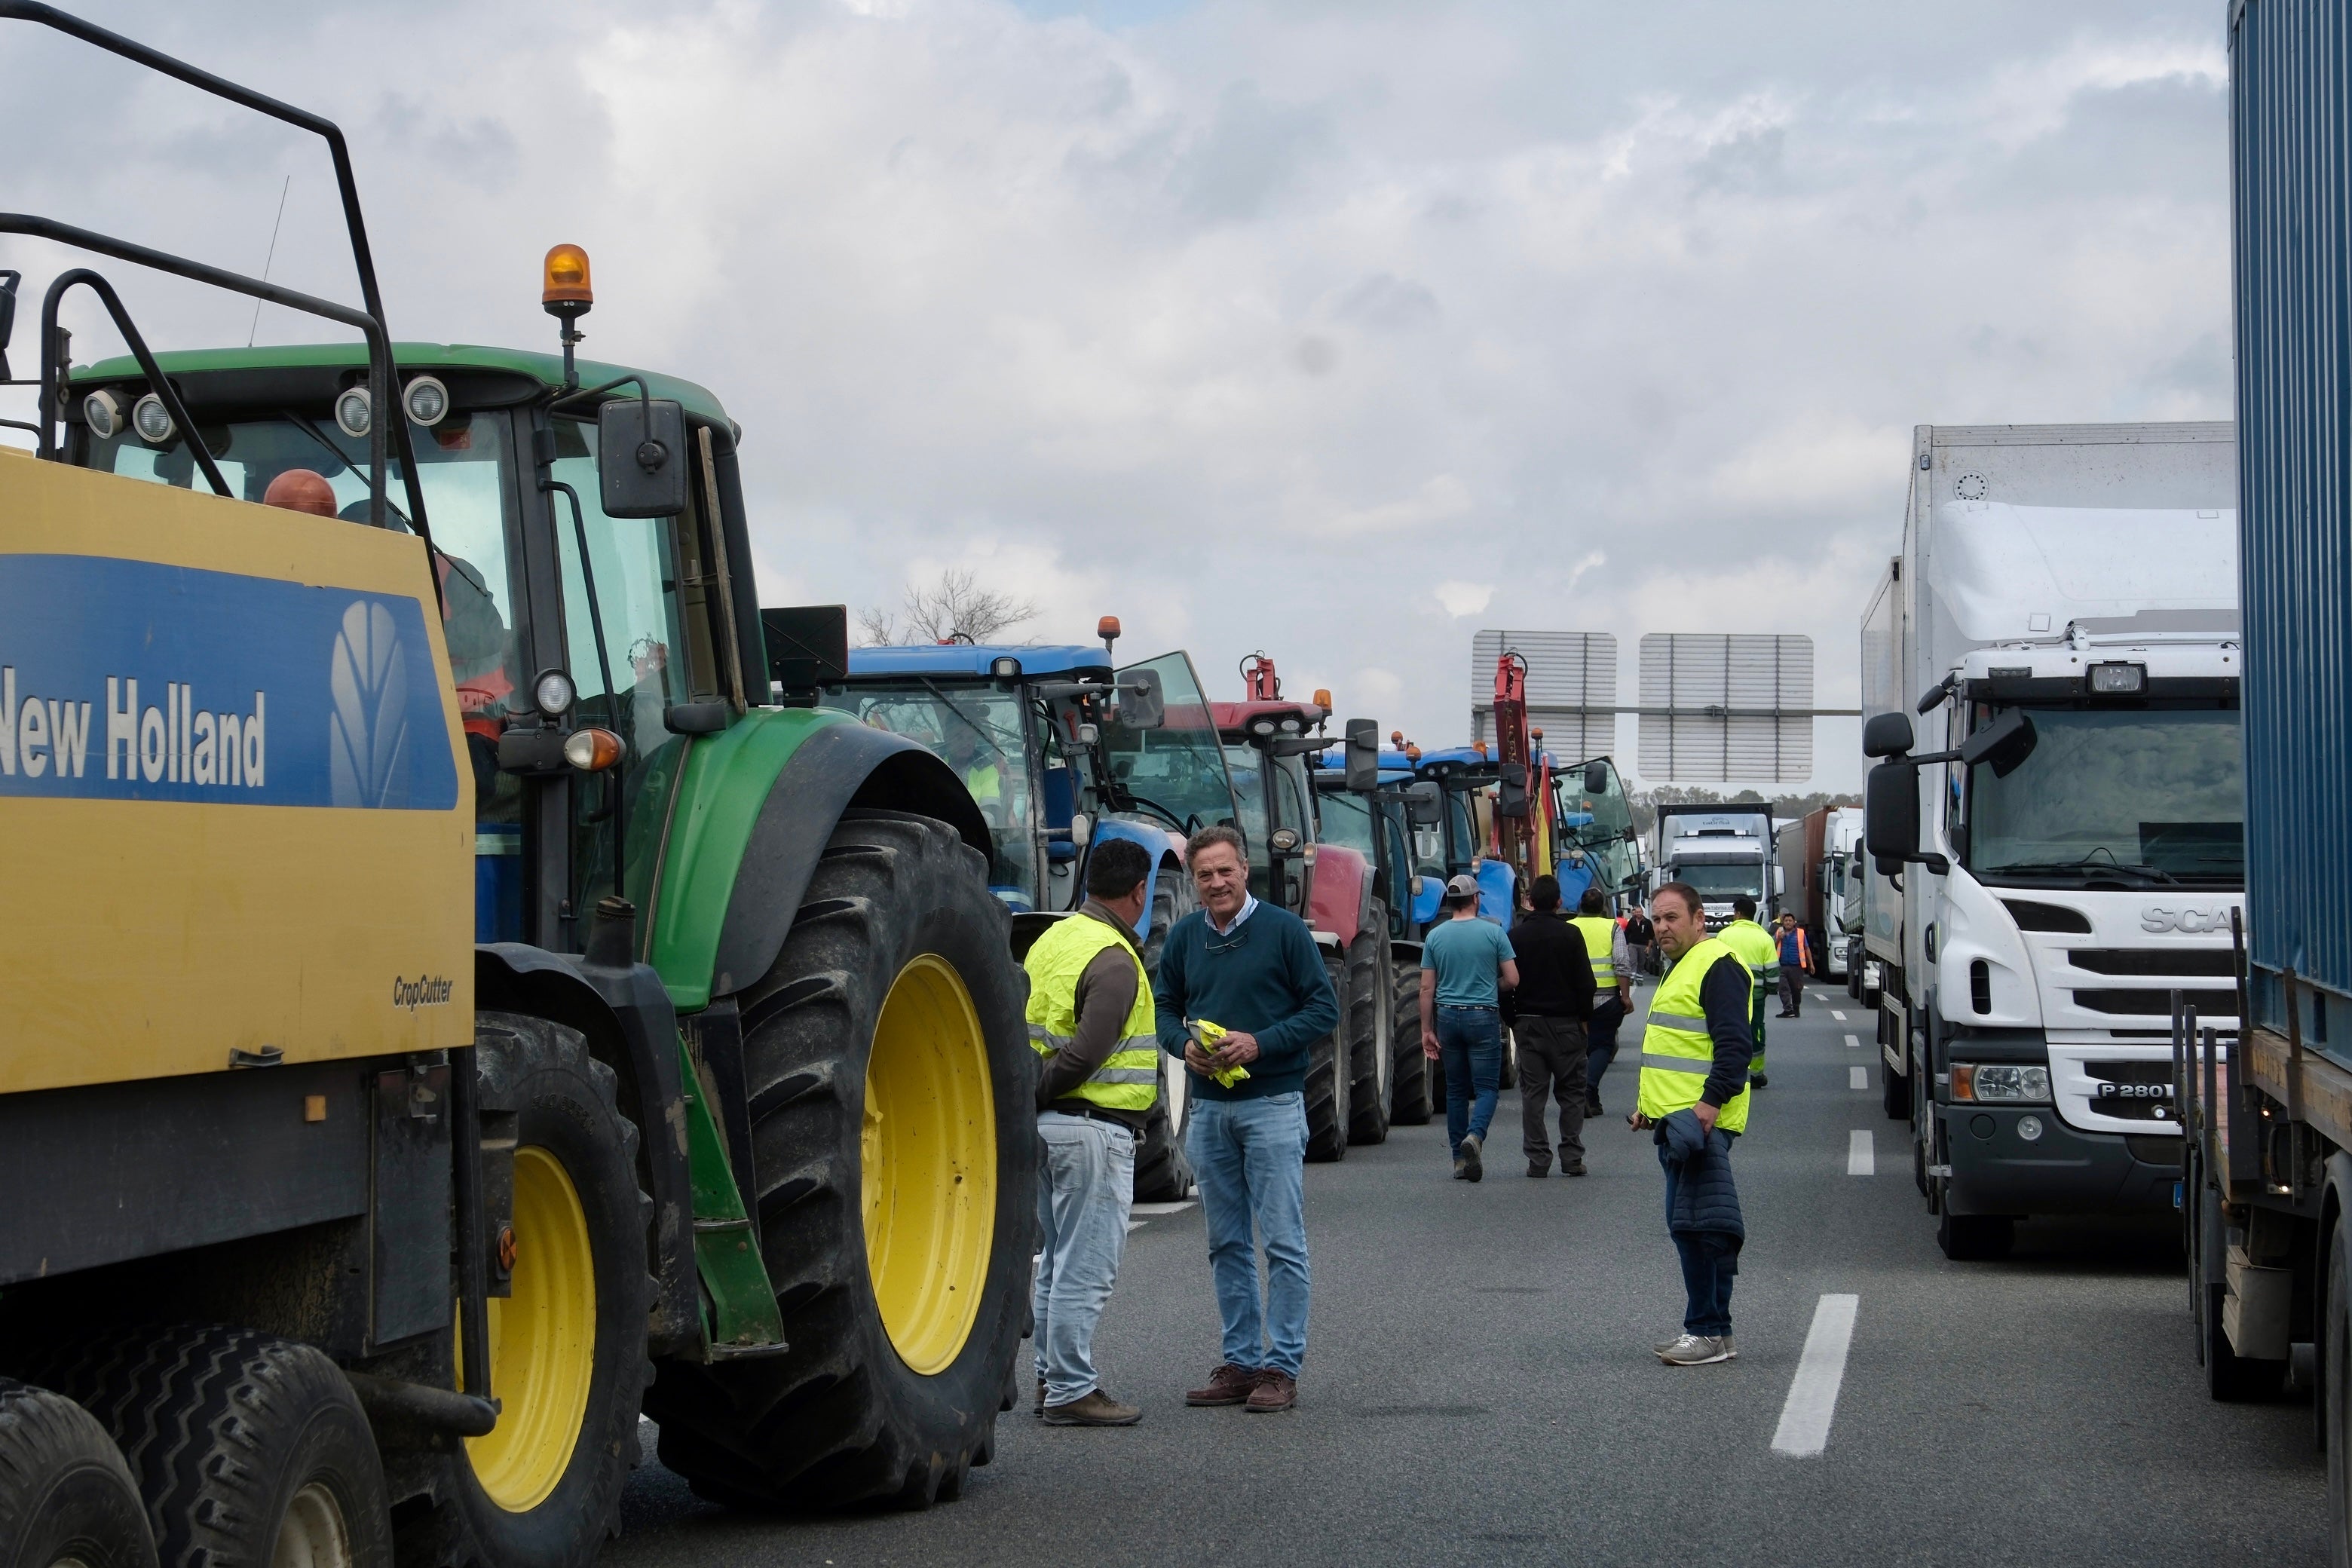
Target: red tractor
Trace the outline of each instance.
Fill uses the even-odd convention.
[[[1373,869],[1360,851],[1319,841],[1318,819],[1307,760],[1331,744],[1322,732],[1332,710],[1328,691],[1318,690],[1311,702],[1283,698],[1274,663],[1261,651],[1242,661],[1246,700],[1210,704],[1232,778],[1239,826],[1251,846],[1251,892],[1307,920],[1324,959],[1340,1005],[1339,1026],[1313,1051],[1305,1091],[1309,1161],[1343,1159],[1348,1144],[1382,1142],[1389,1128],[1394,1005],[1386,907],[1373,896]]]

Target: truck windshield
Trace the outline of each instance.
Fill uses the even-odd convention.
[[[965,784],[989,824],[993,849],[989,880],[999,889],[1015,889],[1034,902],[1036,895],[1028,770],[1027,705],[1021,696],[984,685],[914,680],[853,684],[827,689],[822,703],[851,713],[865,723],[919,742],[940,754]]]
[[[2243,885],[2243,789],[2239,713],[2224,709],[2092,710],[2030,709],[2038,741],[2029,758],[2006,778],[1997,778],[1988,764],[1970,769],[1964,864],[1984,882],[2017,886],[2081,886],[2090,882],[2236,888]],[[1996,710],[1979,705],[1975,722],[1988,724]]]
[[[1741,895],[1760,900],[1762,893],[1760,868],[1756,862],[1685,864],[1673,866],[1673,879],[1686,883],[1708,899],[1727,899]]]

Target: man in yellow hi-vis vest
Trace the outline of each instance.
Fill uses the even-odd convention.
[[[1036,1097],[1043,1154],[1037,1193],[1039,1247],[1033,1296],[1038,1413],[1048,1425],[1129,1426],[1140,1419],[1140,1409],[1114,1401],[1101,1388],[1091,1356],[1092,1338],[1120,1265],[1132,1197],[1135,1143],[1158,1094],[1160,1057],[1153,995],[1136,941],[1148,900],[1150,855],[1131,838],[1108,838],[1094,846],[1087,868],[1087,899],[1077,912],[1048,928],[1024,959],[1031,986],[1027,1015],[1031,1042],[1042,1058]]]
[[[1733,900],[1733,920],[1726,924],[1717,936],[1738,955],[1751,975],[1751,1030],[1754,1050],[1750,1064],[1750,1082],[1753,1088],[1767,1088],[1765,999],[1778,986],[1780,976],[1779,943],[1774,934],[1756,921],[1758,907],[1754,900],[1742,896]]]
[[[1686,1288],[1684,1333],[1654,1348],[1669,1365],[1703,1365],[1735,1358],[1728,1304],[1745,1229],[1729,1162],[1731,1142],[1746,1128],[1752,1093],[1748,1081],[1751,976],[1727,941],[1706,935],[1702,897],[1685,883],[1666,883],[1653,895],[1650,916],[1659,947],[1671,964],[1654,996],[1642,1038],[1638,1100],[1632,1125],[1653,1128],[1665,1179],[1668,1229],[1679,1255]]]

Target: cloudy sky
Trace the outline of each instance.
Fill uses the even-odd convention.
[[[1489,626],[1612,631],[1632,646],[1650,630],[1780,631],[1813,637],[1824,705],[1853,702],[1858,610],[1898,537],[1909,428],[1916,423],[2226,417],[2229,410],[2226,69],[2216,0],[1882,0],[1877,4],[1407,4],[1388,0],[778,0],[766,4],[86,4],[83,14],[341,121],[350,135],[396,336],[552,347],[536,297],[540,256],[559,239],[590,248],[598,288],[587,353],[698,379],[740,420],[764,601],[881,603],[954,565],[1044,606],[1024,635],[1077,641],[1116,612],[1136,655],[1188,647],[1215,695],[1238,695],[1237,658],[1262,647],[1303,689],[1439,744],[1467,734],[1471,633]],[[352,298],[331,178],[315,143],[16,23],[0,32],[0,132],[16,150],[8,204],[257,271],[289,174],[275,279]],[[250,307],[116,268],[133,312],[161,346],[243,341]],[[1851,721],[1822,721],[1816,783],[1850,787],[1861,775]],[[0,240],[37,296],[57,254]],[[312,337],[301,319],[264,310],[262,341]],[[98,320],[82,320],[78,358],[112,348]]]

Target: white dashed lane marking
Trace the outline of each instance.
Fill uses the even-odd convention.
[[[1873,1133],[1865,1129],[1851,1131],[1847,1162],[1847,1174],[1854,1176],[1874,1176],[1874,1149]]]
[[[1858,1295],[1825,1294],[1821,1296],[1769,1447],[1774,1453],[1790,1457],[1815,1457],[1823,1452],[1831,1431],[1858,1310]]]
[[[1860,1042],[1857,1036],[1853,1034],[1846,1034],[1844,1037],[1844,1045],[1851,1049],[1860,1049]]]
[[[1129,1235],[1144,1226],[1150,1218],[1178,1214],[1193,1206],[1195,1200],[1188,1199],[1171,1202],[1139,1203],[1130,1205],[1130,1215],[1146,1216],[1142,1218],[1131,1217],[1127,1223],[1126,1230]]]
[[[1859,1065],[1850,1067],[1850,1088],[1858,1090],[1865,1090],[1870,1087],[1866,1067]]]
[[[1843,1023],[1847,1021],[1845,1015],[1843,1011],[1832,1009],[1832,1016],[1833,1020]]]

